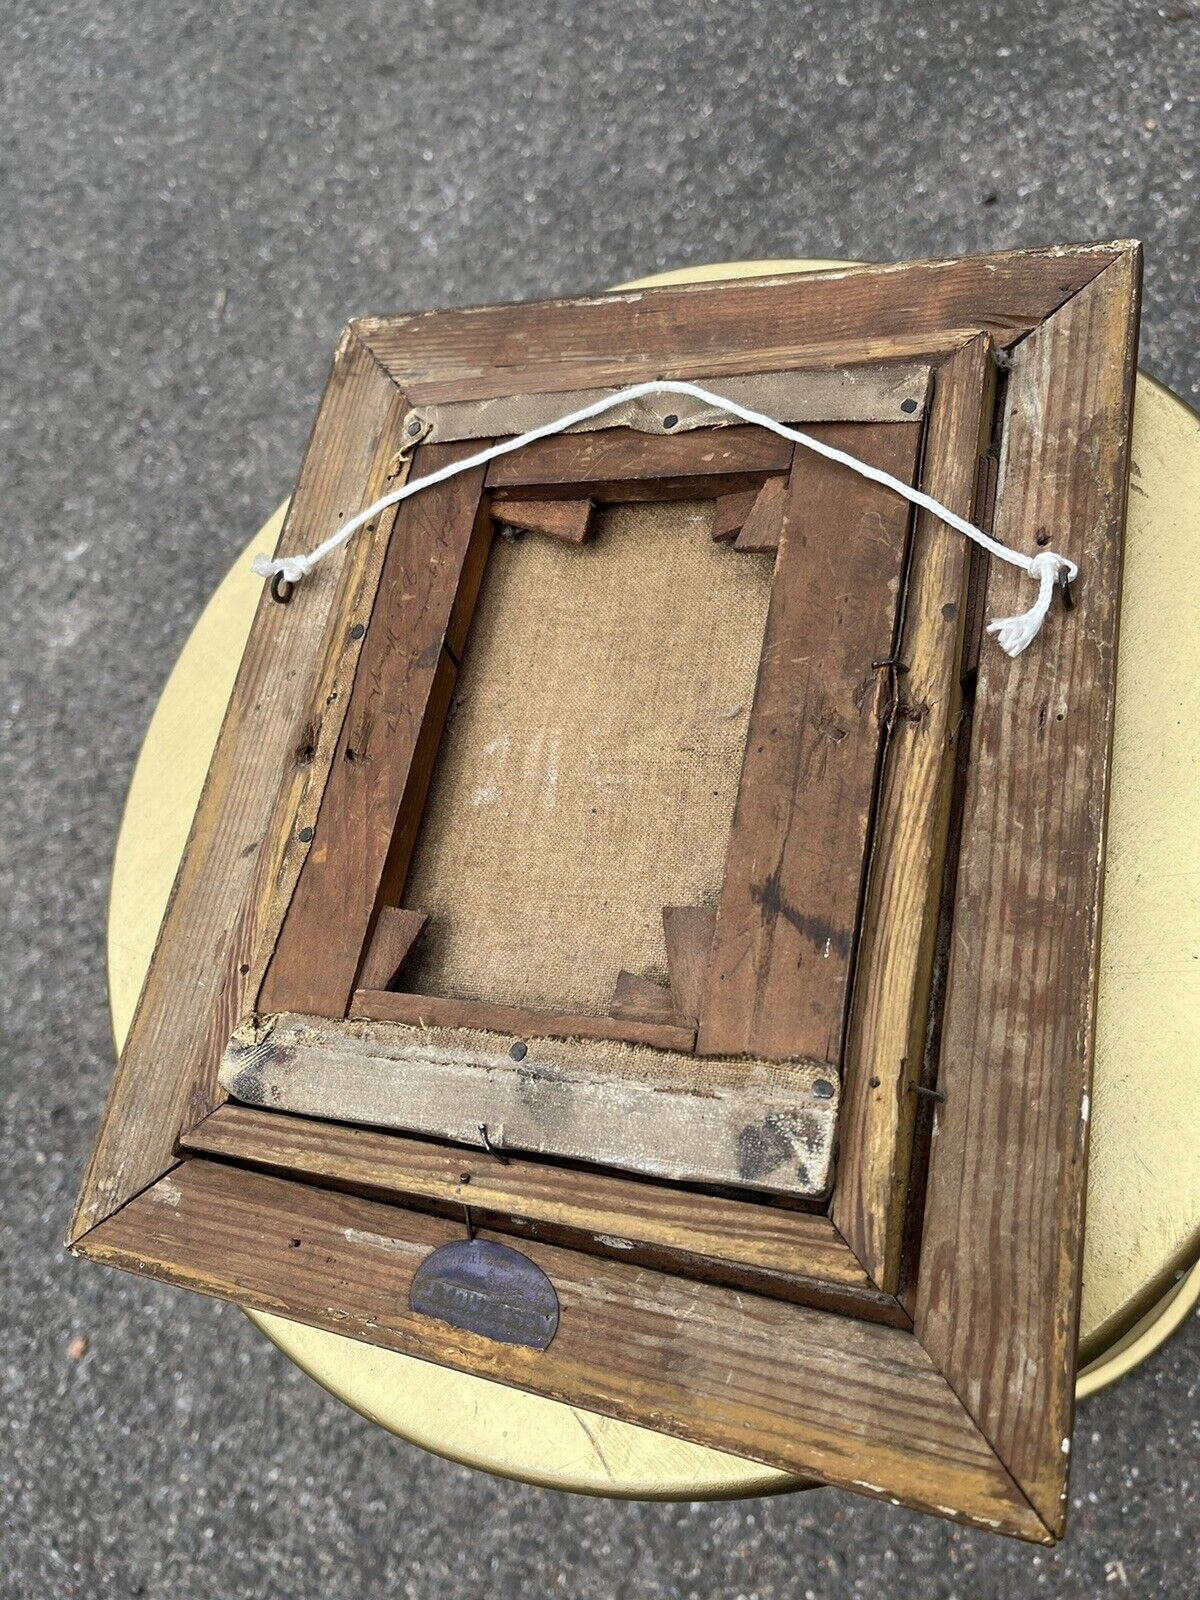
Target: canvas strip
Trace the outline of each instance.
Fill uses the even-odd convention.
[[[931,375],[928,363],[851,366],[829,370],[785,371],[730,377],[699,375],[693,381],[715,393],[785,423],[919,420],[924,413]],[[554,393],[504,396],[480,401],[445,402],[414,407],[409,421],[427,427],[429,441],[494,438],[524,433],[604,398],[612,389],[592,388]],[[688,396],[663,396],[631,401],[569,430],[574,432],[626,427],[655,435],[729,425],[729,414]]]

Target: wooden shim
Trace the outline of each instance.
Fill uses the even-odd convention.
[[[812,1064],[713,1060],[699,1072],[692,1057],[625,1043],[522,1038],[523,1053],[512,1054],[512,1035],[438,1027],[424,1028],[286,1016],[249,1023],[232,1036],[221,1065],[221,1083],[240,1102],[368,1126],[387,1127],[475,1144],[480,1122],[487,1123],[493,1143],[536,1154],[560,1156],[677,1181],[732,1185],[794,1196],[820,1195],[828,1185],[838,1097],[831,1075]]]
[[[900,496],[798,448],[791,475],[760,664],[701,1014],[697,1048],[704,1055],[748,1054],[772,1060],[801,1056],[839,1064],[845,1010],[881,733],[879,696],[887,678],[871,662],[890,655],[910,507]],[[921,427],[892,424],[821,428],[820,436],[911,483],[915,472]],[[829,641],[814,653],[813,638]]]
[[[591,434],[560,434],[541,439],[489,464],[486,481],[489,489],[561,494],[565,484],[599,502],[680,496],[685,490],[700,499],[719,491],[725,482],[747,487],[762,474],[788,473],[793,448],[790,442],[763,428],[740,426],[655,437],[627,429]]]
[[[916,420],[924,411],[932,371],[927,363],[895,362],[875,365],[854,365],[832,370],[785,371],[730,377],[696,377],[693,381],[719,395],[785,423]],[[525,433],[615,393],[615,389],[589,389],[546,394],[518,394],[477,401],[451,402],[420,407],[411,416],[429,429],[429,442],[502,437]],[[595,432],[622,426],[657,435],[735,424],[728,413],[685,395],[663,394],[631,401],[577,425],[570,432]],[[670,414],[675,420],[669,429],[662,419]]]
[[[671,990],[640,975],[623,970],[618,973],[609,1010],[611,1017],[640,1022],[684,1026],[694,1035],[695,1018],[690,1019],[690,1027],[676,1010]]]
[[[971,558],[965,540],[935,517],[918,514],[904,605],[905,619],[899,653],[908,670],[895,678],[896,714],[891,717],[875,831],[887,845],[872,857],[847,1044],[838,1178],[831,1215],[876,1283],[892,1292],[897,1287],[916,1097],[910,1087],[921,1073],[933,956],[961,716],[960,666]],[[991,438],[996,372],[991,340],[983,333],[939,368],[927,426],[923,488],[963,517],[973,517],[978,463]]]
[[[707,971],[715,926],[715,908],[702,906],[673,906],[663,908],[664,936],[670,985],[676,1009],[682,1015],[691,1019],[699,1018],[705,976]]]
[[[721,542],[735,539],[758,498],[758,491],[753,491],[717,496],[714,507],[711,535],[714,541]]]
[[[420,935],[429,919],[425,913],[386,905],[380,909],[366,957],[363,962],[362,981],[365,987],[383,990],[395,979],[416,940]]]
[[[355,324],[380,361],[418,404],[629,383],[660,376],[762,372],[803,365],[837,365],[948,354],[983,329],[1003,348],[1013,345],[1118,256],[1122,245],[1107,243],[976,257],[634,291],[590,298],[368,318]]]
[[[521,500],[504,498],[494,501],[495,520],[502,525],[530,533],[541,534],[575,544],[583,543],[592,533],[594,520],[594,505],[591,500],[582,498],[553,500]]]
[[[530,1036],[547,1038],[628,1041],[664,1050],[691,1053],[695,1040],[695,1025],[677,1017],[669,1022],[635,1021],[616,1015],[553,1013],[493,1002],[399,992],[356,990],[349,1013],[355,1019],[412,1025],[501,1031],[521,1039]]]
[[[370,934],[377,900],[396,901],[407,860],[397,862],[396,834],[402,811],[414,824],[404,841],[409,847],[434,758],[462,644],[482,575],[491,536],[490,516],[482,496],[482,470],[476,468],[402,504],[379,584],[376,604],[336,755],[317,818],[312,848],[299,879],[258,1002],[261,1010],[308,1009],[331,1016],[345,1014]],[[420,449],[414,476],[420,476],[470,452],[465,444]]]
[[[252,1005],[307,846],[299,833],[314,820],[339,734],[361,648],[353,628],[367,623],[393,518],[384,513],[373,536],[365,533],[323,562],[285,607],[264,592],[238,673],[138,1005],[109,1095],[69,1230],[73,1241],[172,1164],[178,1130],[206,1113],[219,1097],[215,1071],[228,1031]],[[339,343],[278,546],[281,555],[309,550],[338,523],[401,481],[408,467],[395,461],[406,403],[364,345],[348,330]]]
[[[736,537],[734,548],[743,553],[775,553],[778,548],[782,521],[788,497],[788,482],[781,477],[768,479],[759,492]]]
[[[486,1213],[524,1217],[610,1240],[615,1250],[639,1244],[860,1290],[870,1287],[865,1273],[824,1214],[711,1195],[614,1174],[521,1158],[504,1163],[486,1153],[378,1131],[268,1111],[227,1102],[189,1132],[181,1142],[187,1150],[241,1162],[284,1175],[301,1176],[401,1201],[406,1195],[471,1206]]]
[[[1039,529],[1082,568],[1073,612],[1056,614],[1030,649],[1014,661],[991,649],[980,657],[939,1074],[946,1100],[935,1116],[916,1308],[918,1335],[1053,1533],[1063,1525],[1072,1412],[1108,762],[1111,736],[1118,598],[1141,261],[1133,248],[1017,348],[1009,379],[995,533],[1004,542],[1029,550]],[[988,576],[986,613],[1004,616],[1028,601],[1028,581],[996,562]]]
[[[1045,1543],[1045,1530],[913,1336],[899,1330],[531,1242],[523,1252],[549,1276],[559,1299],[559,1330],[547,1350],[539,1352],[466,1333],[407,1309],[411,1278],[432,1250],[463,1235],[461,1225],[386,1204],[192,1157],[96,1230],[83,1244],[88,1257],[521,1388],[869,1494]]]

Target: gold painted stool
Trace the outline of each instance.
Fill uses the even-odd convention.
[[[1200,828],[1195,824],[1200,743],[1194,688],[1200,680],[1200,591],[1192,527],[1200,494],[1200,418],[1162,386],[1141,374],[1136,389],[1111,799],[1082,1294],[1078,1396],[1092,1393],[1136,1366],[1183,1322],[1200,1295],[1200,1102],[1194,1083],[1200,1059]],[[634,1498],[703,1499],[779,1492],[804,1482],[778,1470],[279,1318],[250,1312],[253,1321],[287,1356],[344,1403],[403,1438],[458,1462],[550,1487]],[[255,536],[213,596],[193,630],[154,711],[132,779],[114,858],[108,930],[109,1005],[118,1049],[128,1028],[262,586],[248,566],[252,551],[273,549],[286,503]],[[843,263],[783,261],[724,265],[664,274],[625,287],[802,271]]]

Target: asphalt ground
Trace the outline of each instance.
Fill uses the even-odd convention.
[[[290,486],[336,334],[349,315],[586,291],[663,267],[739,258],[818,256],[883,260],[1132,235],[1147,245],[1141,365],[1195,402],[1197,89],[1200,34],[1195,4],[922,3],[544,5],[390,4],[5,3],[0,14],[0,457],[3,461],[0,1094],[2,1118],[0,1593],[17,1597],[466,1596],[922,1596],[929,1600],[1196,1593],[1198,1330],[1196,1320],[1136,1374],[1080,1408],[1066,1544],[1042,1552],[828,1491],[747,1503],[650,1506],[574,1498],[492,1479],[424,1455],[353,1416],[286,1363],[235,1309],[66,1259],[59,1244],[112,1066],[102,958],[109,864],[125,787],[157,693],[206,598],[238,550]]]

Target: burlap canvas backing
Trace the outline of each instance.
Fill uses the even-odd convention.
[[[666,982],[662,906],[714,903],[720,889],[774,565],[770,556],[739,554],[710,540],[712,503],[613,506],[601,515],[594,540],[576,547],[538,536],[494,541],[403,901],[431,918],[403,975],[403,987],[416,992],[572,1011],[605,1012],[620,968]]]

